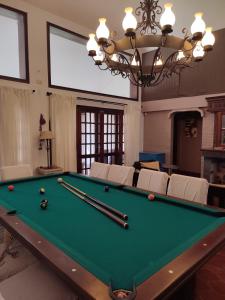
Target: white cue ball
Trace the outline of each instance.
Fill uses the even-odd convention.
[[[61,178],[59,178],[57,179],[58,183],[62,183],[63,181],[63,179]]]

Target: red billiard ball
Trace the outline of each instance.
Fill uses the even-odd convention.
[[[155,195],[153,194],[149,194],[148,197],[149,200],[152,201],[155,199]]]
[[[14,190],[14,186],[13,185],[9,185],[8,188],[9,191],[13,191]]]

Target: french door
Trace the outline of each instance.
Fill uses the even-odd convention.
[[[79,173],[89,174],[91,163],[95,161],[107,163],[119,164],[123,164],[124,148],[123,125],[123,110],[106,109],[84,106],[77,106],[77,169]]]

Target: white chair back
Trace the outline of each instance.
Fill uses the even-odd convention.
[[[33,176],[33,172],[31,166],[27,164],[23,164],[25,165],[8,166],[0,168],[0,176],[2,180],[6,180],[17,179],[26,177]]]
[[[108,174],[110,165],[108,164],[96,162],[93,162],[91,166],[90,173],[90,175],[91,177],[95,177],[101,179],[107,179]]]
[[[134,169],[135,168],[131,167],[118,165],[111,164],[110,166],[108,175],[107,180],[118,183],[124,185],[132,186],[133,181]]]
[[[154,192],[164,194],[166,194],[167,186],[168,181],[169,177],[167,173],[158,171],[143,169],[141,169],[139,175],[137,185],[138,188]]]
[[[167,194],[168,196],[172,196],[181,198],[187,200],[194,201],[199,203],[206,204],[207,202],[207,196],[208,192],[209,184],[207,180],[203,178],[199,178],[181,175],[176,174],[172,174],[170,178]]]

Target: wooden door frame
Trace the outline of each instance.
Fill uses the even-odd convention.
[[[170,159],[170,164],[174,164],[176,165],[175,161],[175,157],[174,153],[175,151],[174,147],[175,143],[175,123],[175,115],[182,113],[191,113],[191,112],[195,113],[199,113],[200,117],[202,121],[202,129],[203,127],[203,122],[204,112],[201,110],[197,108],[196,109],[192,109],[182,110],[173,111],[170,115],[171,119],[171,136]],[[201,167],[200,169],[200,175],[201,173]],[[201,137],[201,142],[202,140],[202,135]]]

